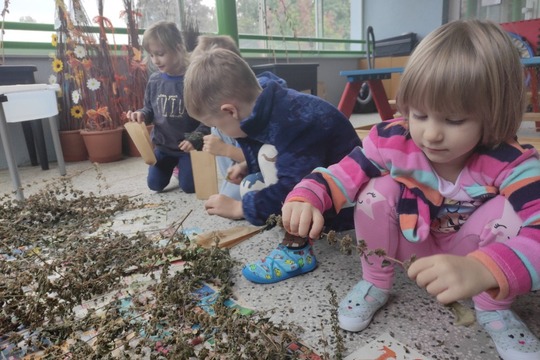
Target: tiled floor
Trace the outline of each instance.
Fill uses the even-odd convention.
[[[435,301],[404,276],[402,272],[398,273],[389,304],[375,316],[373,323],[362,333],[343,333],[348,354],[384,333],[391,333],[396,340],[432,359],[498,359],[496,352],[486,333],[477,324],[467,327],[453,326],[453,316],[449,310]],[[292,322],[304,328],[303,338],[307,344],[321,351],[320,339],[332,339],[330,323],[330,296],[326,288],[329,283],[340,298],[360,279],[361,271],[357,256],[341,254],[336,247],[332,247],[324,241],[319,241],[314,245],[319,265],[314,272],[273,285],[257,285],[250,283],[240,275],[240,265],[236,272],[235,293],[243,304],[254,309],[272,311],[274,321]],[[203,201],[196,199],[195,195],[184,194],[171,184],[169,191],[157,194],[147,189],[146,184],[147,167],[140,158],[126,158],[118,162],[99,165],[106,179],[104,183],[96,180],[96,174],[89,162],[67,163],[67,171],[76,188],[96,192],[135,195],[154,205],[146,210],[149,218],[135,227],[131,226],[126,231],[161,229],[191,212],[184,224],[184,228],[194,228],[204,231],[228,228],[239,225],[249,225],[244,221],[233,221],[207,215],[203,208]],[[242,263],[260,258],[270,252],[277,244],[282,236],[282,230],[274,229],[255,236],[232,249],[231,254]],[[516,301],[514,308],[518,314],[524,318],[532,331],[540,337],[540,292],[522,297]],[[49,171],[42,171],[39,166],[19,168],[23,185],[47,179],[52,180],[59,176],[54,162]],[[0,194],[12,190],[8,170],[0,170]],[[353,120],[359,123],[378,121],[377,115]],[[34,185],[24,191],[28,195],[40,185]],[[464,305],[471,306],[471,301],[464,301]]]

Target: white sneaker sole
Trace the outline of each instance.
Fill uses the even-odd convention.
[[[338,314],[338,320],[340,328],[347,331],[352,332],[358,332],[363,330],[368,327],[368,326],[371,322],[373,318],[373,316],[370,318],[362,322],[359,322],[353,318],[343,316]]]

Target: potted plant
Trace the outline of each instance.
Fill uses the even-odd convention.
[[[128,109],[142,106],[145,85],[147,80],[146,68],[142,61],[142,54],[138,40],[138,32],[136,20],[136,12],[132,11],[131,0],[124,0],[126,21],[128,26],[129,44],[119,49],[115,44],[112,50],[107,39],[106,29],[113,30],[111,22],[103,15],[103,0],[98,1],[98,14],[93,21],[99,25],[99,37],[97,41],[94,35],[85,31],[91,25],[80,0],[72,0],[73,12],[69,14],[63,1],[58,0],[56,4],[60,22],[57,32],[53,37],[53,43],[57,48],[56,55],[53,59],[52,66],[55,73],[50,81],[58,81],[63,91],[60,108],[60,129],[66,131],[79,131],[83,139],[90,160],[94,162],[110,162],[122,159],[122,126],[125,120],[125,113]],[[109,145],[112,145],[109,153],[103,153]],[[97,147],[92,146],[97,141]],[[63,149],[65,154],[67,149]]]
[[[89,102],[84,85],[86,81],[86,73],[84,69],[90,65],[89,49],[95,41],[90,34],[83,31],[81,23],[84,15],[79,3],[75,0],[73,14],[68,13],[64,1],[59,1],[55,4],[59,22],[56,33],[52,34],[51,43],[56,48],[56,52],[51,61],[52,73],[49,78],[49,83],[59,83],[62,91],[59,97],[59,132],[64,158],[67,162],[87,160],[88,154],[80,132],[83,127],[86,108]],[[80,23],[75,24],[71,19],[76,16]]]

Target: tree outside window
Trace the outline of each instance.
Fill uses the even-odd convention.
[[[310,50],[323,49],[319,44],[302,42],[297,44],[286,43],[279,38],[288,37],[329,38],[350,39],[350,1],[333,0],[237,0],[237,9],[238,33],[243,34],[250,34],[267,35],[271,40],[262,46],[260,42],[246,40],[245,44],[240,44],[252,48],[269,47],[277,49],[292,48],[302,50]],[[344,50],[348,49],[347,45],[339,44],[325,44],[324,49],[329,50]]]

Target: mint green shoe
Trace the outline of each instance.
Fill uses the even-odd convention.
[[[527,327],[512,310],[483,311],[476,308],[476,317],[479,324],[488,332],[495,344],[497,350],[500,356],[504,360],[540,360],[540,341]]]
[[[317,266],[317,262],[310,243],[300,248],[291,249],[281,244],[264,259],[244,266],[242,273],[246,279],[252,282],[262,284],[269,284],[279,282],[295,276],[301,275],[314,270]]]
[[[338,318],[339,326],[344,330],[352,332],[356,332],[364,330],[372,320],[376,312],[385,305],[389,297],[388,293],[376,287],[371,283],[361,279],[349,292],[341,301],[338,308]]]

